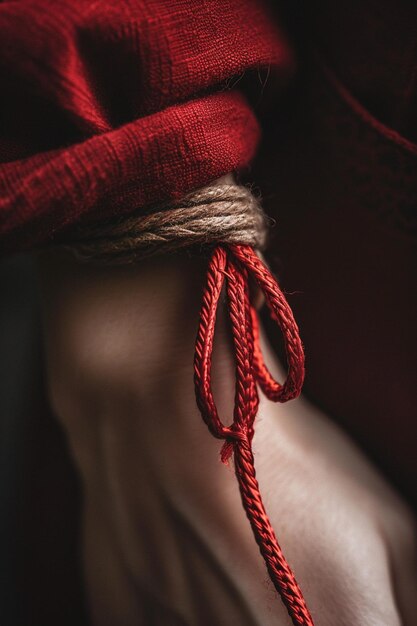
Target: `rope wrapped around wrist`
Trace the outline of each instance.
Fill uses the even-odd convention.
[[[131,217],[120,222],[83,230],[83,237],[69,247],[79,258],[114,263],[135,262],[142,258],[190,247],[210,245],[213,249],[209,262],[203,296],[195,348],[194,375],[196,398],[200,412],[212,435],[224,441],[221,451],[221,460],[226,464],[232,455],[243,505],[271,579],[282,599],[294,624],[301,626],[313,626],[313,621],[294,575],[283,554],[265,510],[256,476],[252,446],[255,419],[259,404],[258,385],[269,399],[275,402],[287,402],[300,394],[304,378],[304,353],[297,326],[290,308],[276,280],[254,250],[264,247],[267,232],[265,216],[257,200],[247,188],[237,185],[231,177],[226,177],[201,190],[191,193],[179,203],[141,217]],[[233,340],[236,372],[234,413],[231,424],[226,426],[219,417],[212,391],[211,380],[211,363],[218,303],[225,283]],[[284,339],[288,371],[286,381],[282,384],[274,380],[264,362],[260,348],[257,312],[250,301],[249,279],[253,280],[263,293],[271,315],[279,327]]]

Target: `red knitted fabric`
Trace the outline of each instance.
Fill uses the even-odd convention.
[[[292,62],[287,44],[258,0],[127,0],[120,4],[109,0],[93,3],[88,0],[24,0],[0,3],[0,82],[2,86],[2,118],[0,130],[0,233],[4,250],[34,246],[51,239],[57,232],[81,219],[94,219],[130,212],[165,200],[176,199],[230,171],[246,166],[252,158],[258,139],[258,125],[244,97],[230,86],[250,69],[261,90],[259,71],[271,66],[286,73]]]

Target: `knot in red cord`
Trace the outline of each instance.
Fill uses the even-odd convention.
[[[219,245],[214,250],[208,266],[206,285],[203,294],[199,326],[196,340],[194,365],[196,398],[201,414],[211,433],[216,437],[225,441],[221,451],[221,460],[226,463],[234,452],[235,469],[243,505],[272,581],[280,595],[294,623],[300,626],[313,626],[313,622],[293,573],[284,557],[264,508],[256,476],[251,445],[254,432],[254,423],[259,403],[257,383],[269,399],[283,403],[300,395],[304,377],[304,353],[297,326],[290,308],[274,277],[249,245],[230,245],[226,248]],[[220,419],[212,392],[211,379],[212,352],[218,303],[225,280],[229,314],[233,338],[236,374],[235,401],[232,424],[226,427]],[[264,363],[260,347],[257,314],[250,301],[248,277],[253,279],[263,292],[272,317],[277,323],[283,336],[288,368],[287,380],[282,384],[275,380]]]
[[[236,444],[242,444],[248,446],[250,445],[250,441],[253,435],[253,431],[249,436],[247,429],[242,429],[234,424],[230,427],[224,427],[225,438],[225,442],[221,450],[220,455],[221,460],[224,464],[228,464],[231,455]]]

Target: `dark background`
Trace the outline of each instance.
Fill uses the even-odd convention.
[[[21,255],[0,262],[0,498],[0,623],[4,626],[83,626],[86,622],[79,566],[78,529],[81,496],[77,477],[70,461],[63,432],[50,414],[45,399],[42,359],[39,297],[35,264],[29,255]]]

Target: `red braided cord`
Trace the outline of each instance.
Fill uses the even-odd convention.
[[[214,437],[225,440],[221,453],[222,462],[227,462],[232,452],[243,505],[271,579],[282,599],[294,624],[301,626],[314,626],[301,591],[279,545],[263,505],[256,476],[251,445],[254,431],[253,426],[259,403],[257,388],[257,382],[270,400],[284,402],[299,395],[304,377],[304,354],[297,327],[291,311],[276,281],[251,247],[242,245],[230,245],[227,249],[221,246],[216,247],[209,264],[200,315],[200,321],[196,342],[194,363],[196,399],[203,418]],[[220,420],[211,390],[211,363],[217,307],[225,278],[227,276],[227,292],[235,355],[236,376],[235,403],[233,421],[230,426],[225,426]],[[274,380],[264,363],[260,349],[257,317],[249,299],[248,274],[252,276],[263,291],[272,316],[277,322],[283,334],[288,364],[288,376],[283,386]]]

